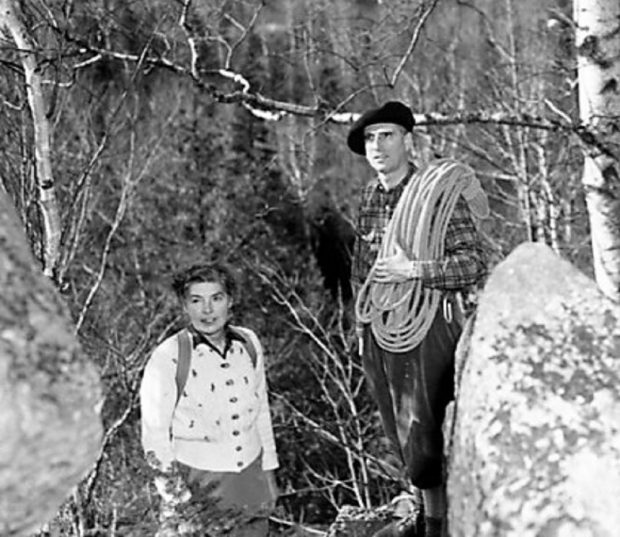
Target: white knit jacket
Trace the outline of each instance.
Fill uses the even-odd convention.
[[[198,344],[192,352],[189,374],[183,391],[175,410],[176,394],[176,372],[178,356],[178,344],[176,335],[165,340],[155,349],[145,368],[140,391],[142,422],[142,443],[148,460],[162,470],[168,470],[174,460],[201,470],[239,472],[251,464],[262,451],[262,470],[270,470],[278,467],[278,462],[268,401],[263,350],[255,333],[244,327],[245,333],[252,339],[257,354],[255,367],[245,345],[234,338],[225,358],[205,343]]]

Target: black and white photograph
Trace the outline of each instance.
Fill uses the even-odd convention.
[[[620,1],[611,0],[0,0],[0,537],[620,537]]]

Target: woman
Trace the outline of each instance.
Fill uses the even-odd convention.
[[[267,394],[263,351],[254,331],[229,324],[233,304],[234,280],[228,268],[220,264],[206,265],[193,265],[175,276],[173,286],[187,320],[187,328],[163,341],[154,351],[145,368],[140,392],[142,417],[142,441],[148,463],[157,471],[156,488],[162,497],[161,528],[159,535],[187,533],[197,523],[187,524],[188,513],[200,513],[201,496],[218,499],[217,506],[222,509],[231,509],[240,515],[238,535],[265,536],[268,532],[268,510],[273,507],[277,496],[273,471],[278,465]],[[179,517],[186,520],[177,526]]]

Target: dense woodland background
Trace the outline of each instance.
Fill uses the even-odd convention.
[[[581,184],[582,153],[579,140],[551,123],[578,121],[572,5],[568,0],[474,0],[468,1],[340,0],[199,1],[125,0],[23,0],[19,7],[34,44],[51,132],[52,179],[61,221],[60,255],[53,276],[71,309],[80,341],[99,368],[105,389],[102,418],[107,432],[98,462],[46,531],[72,535],[149,535],[155,525],[157,501],[139,445],[138,383],[151,348],[180,325],[179,311],[168,286],[172,272],[197,258],[225,258],[237,268],[241,291],[236,310],[237,321],[257,330],[267,351],[275,428],[281,465],[277,478],[282,491],[279,518],[325,528],[341,505],[373,506],[387,501],[400,487],[396,462],[388,453],[375,410],[364,389],[351,328],[350,249],[359,191],[371,176],[363,160],[349,152],[344,142],[352,116],[389,99],[402,99],[418,114],[437,112],[447,119],[422,122],[415,137],[420,148],[464,160],[475,168],[490,198],[493,216],[481,225],[494,264],[524,240],[543,241],[591,275],[589,232]],[[36,255],[43,259],[43,225],[34,165],[33,126],[21,65],[13,40],[0,40],[0,180],[17,207]],[[462,121],[462,112],[499,113],[505,120]]]

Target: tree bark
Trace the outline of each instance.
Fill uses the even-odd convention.
[[[618,196],[620,185],[620,169],[618,159],[620,152],[620,138],[617,119],[620,113],[620,4],[617,0],[574,0],[574,18],[576,25],[576,41],[578,61],[579,100],[581,122],[598,137],[607,150],[591,147],[585,157],[582,180],[585,190],[590,223],[595,278],[601,290],[608,296],[616,300],[620,299],[620,203]]]
[[[0,0],[0,30],[5,30],[11,36],[17,47],[23,67],[28,98],[33,124],[36,178],[43,229],[42,234],[43,269],[46,276],[53,277],[59,258],[61,231],[61,225],[51,161],[51,139],[50,126],[46,113],[45,100],[40,72],[38,67],[36,53],[37,47],[23,20],[19,4],[16,0]]]

